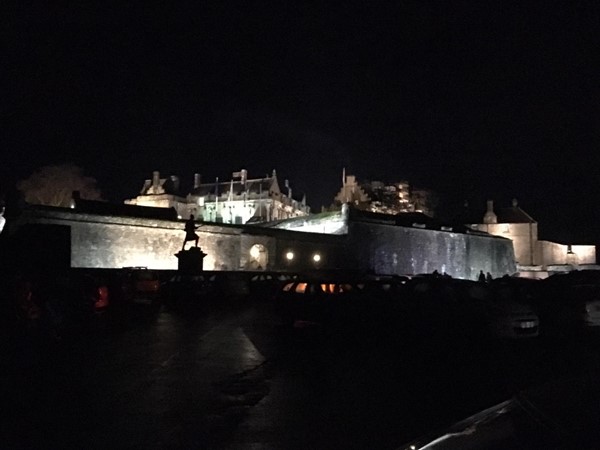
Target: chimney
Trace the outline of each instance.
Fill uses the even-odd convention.
[[[483,218],[483,223],[486,224],[494,224],[498,223],[497,221],[497,217],[494,212],[493,209],[493,201],[488,199],[487,204],[487,210]]]
[[[287,188],[288,192],[288,196],[291,200],[292,196],[292,190],[289,183],[289,180],[286,179],[285,182],[285,187]]]
[[[153,171],[152,186],[154,195],[155,194],[157,194],[159,189],[160,179],[160,175],[159,171]]]
[[[172,175],[170,178],[172,186],[173,192],[171,193],[175,194],[179,193],[180,187],[180,181],[178,176]]]
[[[193,186],[195,190],[196,189],[199,188],[201,184],[201,176],[199,173],[195,173],[194,176]]]

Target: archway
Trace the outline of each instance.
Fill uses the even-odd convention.
[[[265,246],[261,244],[255,244],[250,248],[249,255],[249,261],[248,265],[250,269],[255,270],[266,270],[268,263],[268,252]]]

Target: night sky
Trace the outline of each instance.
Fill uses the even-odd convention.
[[[540,223],[540,237],[567,243],[600,243],[597,221],[600,196],[600,7],[597,2],[499,1],[428,2],[399,0],[392,2],[341,2],[336,6],[306,6],[299,2],[266,3],[198,2],[186,5],[162,1],[160,7],[139,7],[130,2],[104,2],[97,8],[77,2],[56,2],[55,7],[26,1],[0,7],[0,34],[2,54],[0,124],[0,178],[5,189],[43,165],[73,161],[95,178],[106,199],[115,202],[135,196],[153,170],[178,175],[190,186],[194,172],[202,173],[203,181],[227,180],[232,172],[246,167],[251,178],[277,170],[280,180],[289,179],[296,195],[304,193],[314,210],[330,203],[341,185],[342,168],[361,179],[407,180],[414,186],[432,189],[440,198],[440,214],[451,216],[467,201],[481,209],[488,198],[505,207],[513,198]]]

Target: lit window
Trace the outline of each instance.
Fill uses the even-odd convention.
[[[307,283],[298,283],[298,284],[296,287],[295,292],[300,293],[305,293],[307,287]]]
[[[336,288],[335,284],[321,284],[320,286],[322,291],[329,294],[334,293],[336,292]]]

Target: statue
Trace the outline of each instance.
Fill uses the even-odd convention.
[[[186,234],[181,251],[185,250],[185,244],[189,241],[195,241],[195,247],[198,247],[198,243],[199,237],[195,232],[199,227],[195,227],[194,215],[190,213],[190,218],[186,221],[184,230],[185,229]]]
[[[186,234],[181,251],[174,255],[178,258],[178,271],[183,274],[192,275],[196,275],[202,273],[203,269],[203,260],[206,255],[198,246],[199,236],[194,232],[200,227],[195,225],[194,215],[190,214],[190,218],[185,223],[184,229]],[[195,245],[186,251],[185,246],[188,241],[194,241]]]

